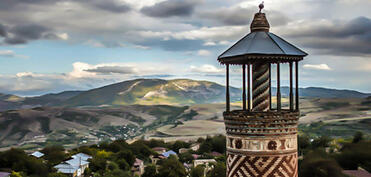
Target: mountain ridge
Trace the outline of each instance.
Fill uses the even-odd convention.
[[[64,106],[68,107],[89,106],[96,106],[129,105],[135,104],[152,105],[158,104],[175,105],[187,105],[209,103],[224,102],[225,98],[225,86],[209,81],[203,81],[187,79],[175,79],[171,80],[155,79],[135,79],[116,83],[84,91],[66,91],[58,93],[52,93],[34,97],[21,97],[16,95],[6,94],[0,94],[0,111],[3,110],[29,108],[40,106]],[[371,94],[347,89],[336,89],[317,87],[309,87],[305,88],[299,88],[299,92],[300,96],[305,97],[332,98],[363,98],[371,96]],[[241,100],[241,88],[230,87],[231,101],[237,101]],[[280,88],[282,96],[288,96],[289,92],[289,88],[284,86]],[[276,88],[272,86],[272,95],[276,96]]]

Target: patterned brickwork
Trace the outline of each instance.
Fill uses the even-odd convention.
[[[227,162],[227,173],[228,177],[298,177],[297,157],[297,153],[295,153],[284,155],[257,156],[249,156],[232,154],[228,153]]]
[[[283,110],[282,112],[254,112],[232,111],[224,114],[227,136],[227,177],[297,177],[297,127],[299,112],[292,112]]]

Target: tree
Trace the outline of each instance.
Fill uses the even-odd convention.
[[[44,148],[44,149],[40,151],[45,154],[43,158],[47,160],[51,165],[55,165],[60,163],[67,158],[67,155],[65,153],[65,148],[64,150],[63,146],[53,145],[55,146],[49,146]]]
[[[50,173],[49,172],[48,177],[69,177],[67,175],[60,173]]]
[[[175,156],[171,155],[168,159],[165,159],[160,162],[161,165],[159,171],[159,176],[164,177],[186,177],[187,175],[186,171],[183,165],[179,162]]]
[[[314,139],[312,143],[312,147],[313,149],[321,147],[323,148],[325,147],[329,147],[331,140],[331,138],[327,136],[321,136],[320,138]]]
[[[156,167],[155,165],[149,165],[145,167],[144,172],[142,175],[142,177],[155,177],[157,176]]]
[[[218,162],[211,171],[208,172],[207,177],[218,177],[225,176],[226,174],[226,168],[225,163],[222,162]]]
[[[190,174],[191,177],[204,177],[204,173],[205,169],[204,166],[200,165],[197,166],[191,169]]]
[[[363,133],[359,131],[357,131],[354,136],[353,139],[352,143],[357,143],[363,140]]]
[[[304,177],[345,177],[345,175],[341,172],[342,170],[335,160],[328,156],[325,151],[317,149],[317,150],[310,152],[306,155],[305,156],[299,168],[299,176]]]
[[[10,177],[23,177],[24,175],[23,176],[21,172],[17,172],[13,171],[12,172],[10,175]]]
[[[179,157],[179,161],[183,163],[191,163],[194,159],[194,158],[190,152],[184,152],[186,153],[182,153],[178,155]]]

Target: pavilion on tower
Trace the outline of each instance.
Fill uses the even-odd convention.
[[[256,13],[250,27],[252,31],[223,53],[218,57],[218,61],[226,66],[226,110],[223,114],[226,128],[227,138],[227,176],[230,177],[260,176],[265,177],[271,176],[294,177],[298,176],[297,143],[297,127],[299,116],[299,109],[298,62],[302,60],[308,54],[273,33],[269,32],[270,26],[266,18],[265,13],[260,13],[264,6],[259,4],[260,11]],[[242,110],[230,110],[229,85],[229,65],[242,65]],[[281,105],[280,76],[280,64],[289,64],[289,109],[283,109]],[[272,107],[271,70],[271,65],[276,65],[277,99],[276,107]],[[295,97],[293,89],[293,66],[295,63]],[[247,70],[247,83],[246,80],[246,68]]]

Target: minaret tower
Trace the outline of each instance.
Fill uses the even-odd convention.
[[[260,13],[265,5],[259,4],[260,11],[256,13],[250,27],[252,31],[218,57],[218,61],[226,66],[226,110],[223,115],[224,115],[227,137],[227,177],[293,177],[298,177],[297,134],[297,127],[299,116],[298,62],[302,60],[308,54],[274,34],[269,32],[270,26],[266,18],[265,13]],[[242,110],[230,110],[229,87],[229,65],[242,65]],[[287,107],[282,107],[281,101],[280,82],[280,65],[288,64],[289,74],[289,102]],[[272,93],[271,80],[275,79],[277,86],[276,100],[272,100]],[[270,73],[275,72],[270,68],[275,64],[277,78],[272,78]],[[295,70],[295,93],[293,90],[293,70]],[[276,101],[276,104],[272,105],[272,101]]]

